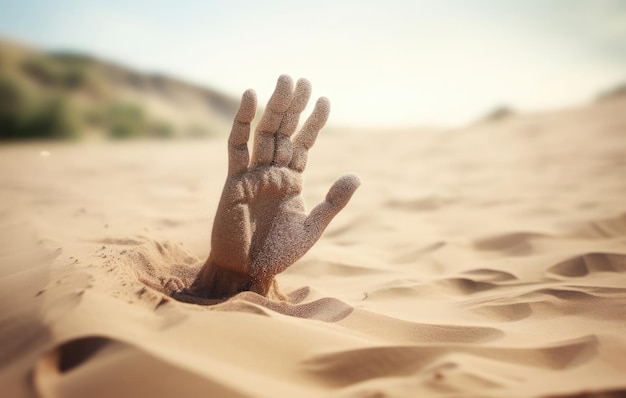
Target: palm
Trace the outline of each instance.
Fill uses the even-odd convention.
[[[212,250],[208,260],[194,283],[195,290],[204,290],[204,295],[220,296],[232,290],[253,290],[266,295],[268,287],[274,276],[284,270],[309,250],[335,215],[344,207],[360,183],[356,176],[348,175],[341,178],[332,186],[325,200],[317,206],[307,216],[301,195],[302,187],[302,172],[306,165],[308,150],[314,143],[318,133],[327,120],[329,112],[329,101],[323,97],[318,100],[312,114],[292,140],[299,118],[308,101],[311,91],[309,82],[301,78],[294,91],[292,80],[287,76],[281,76],[255,133],[253,154],[250,160],[247,146],[251,122],[256,112],[256,95],[249,89],[244,95],[229,138],[229,171],[215,218],[212,234]],[[217,282],[228,286],[214,286]]]
[[[304,237],[299,228],[303,229],[306,218],[303,201],[300,195],[301,187],[301,174],[286,167],[262,166],[231,178],[226,183],[216,217],[214,230],[212,238],[212,258],[219,264],[233,270],[254,274],[264,272],[279,273],[289,265],[279,259],[269,262],[267,257],[273,252],[281,254],[281,259],[302,256],[297,254],[296,248],[300,246],[295,244],[294,239]],[[282,234],[282,239],[274,238]]]

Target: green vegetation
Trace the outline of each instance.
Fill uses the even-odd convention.
[[[174,135],[174,129],[165,122],[156,122],[148,120],[141,106],[131,103],[113,101],[105,106],[97,106],[82,114],[72,107],[67,94],[62,91],[39,92],[20,80],[0,75],[0,140],[47,139],[72,139],[81,138],[79,133],[86,126],[98,128],[105,131],[110,138],[121,139],[144,137],[168,138]]]
[[[0,76],[0,139],[7,140],[45,138],[76,138],[78,130],[76,117],[72,113],[66,99],[63,95],[37,96],[28,90],[24,84],[20,84],[19,81]]]
[[[80,133],[86,126],[104,131],[110,139],[125,139],[146,137],[157,138],[172,138],[176,134],[174,129],[168,122],[149,119],[141,106],[130,102],[112,101],[104,105],[91,106],[89,110],[80,112],[77,108],[72,106],[68,93],[62,89],[43,91],[34,88],[22,79],[11,78],[0,74],[0,140],[47,139],[80,139]],[[78,83],[70,74],[60,76],[54,69],[43,63],[37,66],[37,79],[51,85],[61,85],[66,89]],[[35,73],[35,67],[30,72]]]
[[[85,120],[87,124],[105,130],[110,138],[117,139],[150,138],[173,138],[175,135],[175,130],[172,125],[165,121],[155,120],[149,119],[141,106],[130,102],[115,101],[110,103],[106,106],[93,109],[85,114]]]
[[[237,110],[237,102],[228,97],[204,88],[163,76],[142,73],[80,54],[70,53],[46,54],[0,40],[0,141],[35,139],[81,139],[87,137],[118,139],[153,138],[159,139],[212,137],[227,131],[227,125],[218,116],[226,116],[226,120]],[[198,105],[209,107],[205,115],[186,109],[188,103],[190,109],[197,109]],[[154,114],[155,109],[164,109],[171,120]],[[184,116],[193,114],[193,120],[181,126],[175,123],[184,120]],[[185,98],[185,106],[181,106],[180,98]]]
[[[77,89],[85,85],[87,81],[87,72],[84,66],[79,62],[75,62],[71,61],[65,62],[58,61],[54,59],[41,56],[34,56],[25,59],[21,66],[25,73],[29,75],[40,83],[47,86],[72,90]]]
[[[43,100],[30,122],[30,127],[29,131],[32,138],[67,138],[74,139],[78,138],[79,126],[77,117],[72,111],[68,101],[65,97],[58,95],[49,99]]]
[[[173,138],[175,135],[175,130],[173,126],[167,122],[163,121],[152,121],[148,126],[147,135],[150,137],[166,139]]]
[[[106,114],[105,118],[110,137],[118,139],[135,138],[144,135],[146,122],[143,110],[138,106],[134,104],[118,102],[110,105],[106,110]]]

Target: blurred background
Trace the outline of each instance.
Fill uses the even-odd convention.
[[[533,112],[580,105],[626,91],[626,2],[621,0],[441,0],[435,1],[395,0],[373,1],[219,1],[27,0],[0,0],[0,140],[43,138],[78,139],[134,138],[138,137],[189,138],[215,137],[226,134],[243,90],[254,87],[262,103],[268,99],[280,73],[311,80],[315,95],[330,97],[333,108],[329,128],[370,130],[460,126],[484,118],[500,118],[516,112]]]

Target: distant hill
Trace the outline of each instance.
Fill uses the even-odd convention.
[[[601,93],[597,96],[596,101],[608,101],[621,98],[626,98],[626,83],[623,83]]]
[[[213,90],[162,75],[143,73],[86,55],[69,53],[46,53],[0,39],[0,140],[51,138],[88,138],[93,139],[112,138],[159,137],[208,137],[226,133],[238,106],[238,100]]]

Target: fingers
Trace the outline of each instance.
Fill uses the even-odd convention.
[[[314,208],[310,213],[305,222],[305,228],[310,239],[318,240],[322,233],[334,217],[345,207],[356,190],[361,184],[360,179],[355,175],[349,174],[341,177],[334,183],[328,192],[325,200]]]
[[[229,166],[229,175],[238,174],[247,170],[249,162],[249,156],[247,144],[250,132],[250,124],[254,117],[256,112],[257,100],[255,91],[250,89],[243,93],[240,106],[235,118],[228,142]]]
[[[296,86],[292,102],[289,108],[285,114],[275,136],[276,143],[273,163],[278,166],[287,166],[292,158],[292,144],[290,138],[298,124],[300,115],[307,105],[311,92],[311,86],[307,79],[299,79]]]
[[[326,124],[330,110],[330,104],[327,98],[321,97],[317,102],[313,112],[292,142],[290,138],[297,126],[300,115],[306,106],[311,95],[311,84],[305,79],[299,79],[293,93],[293,82],[288,75],[280,75],[275,90],[269,101],[265,112],[256,130],[251,165],[253,167],[273,164],[279,166],[287,166],[299,172],[303,171],[307,161],[308,151],[313,145],[321,128]]]
[[[293,81],[288,75],[281,75],[278,80],[275,90],[268,102],[267,107],[256,130],[255,135],[252,163],[253,167],[261,165],[270,164],[274,160],[275,134],[283,119],[285,113],[291,105],[293,94]]]
[[[308,151],[314,144],[320,130],[325,124],[328,118],[330,110],[330,101],[325,97],[319,98],[311,115],[306,121],[299,133],[293,138],[293,152],[291,161],[289,167],[297,171],[302,172],[306,165],[308,155]]]

